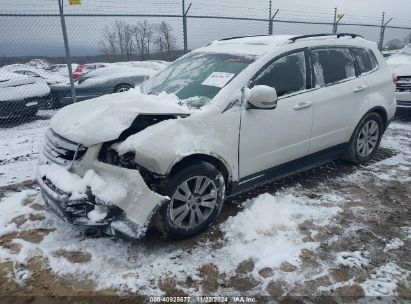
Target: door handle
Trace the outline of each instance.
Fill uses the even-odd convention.
[[[355,93],[358,93],[366,90],[367,88],[367,86],[363,85],[356,87],[354,90]]]
[[[311,107],[312,103],[310,102],[304,102],[300,103],[294,106],[294,110],[298,110]]]

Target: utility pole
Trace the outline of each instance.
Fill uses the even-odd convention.
[[[64,15],[64,5],[63,0],[58,0],[61,24],[63,35],[65,50],[66,58],[66,62],[68,69],[70,84],[71,88],[71,92],[73,103],[77,102],[75,92],[73,76],[72,70],[72,66],[70,53],[66,27]]]
[[[384,42],[385,31],[386,27],[390,21],[391,22],[393,19],[394,18],[390,18],[386,23],[385,20],[385,12],[383,12],[382,15],[381,25],[380,34],[380,40],[378,46],[380,51],[382,51]]]
[[[184,53],[187,53],[188,51],[187,34],[187,16],[188,12],[191,7],[192,3],[190,3],[186,11],[185,6],[185,0],[182,0],[182,8],[183,26],[183,35],[184,49]]]

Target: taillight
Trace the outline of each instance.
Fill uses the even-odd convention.
[[[397,75],[395,73],[392,73],[392,80],[395,86],[397,83],[398,78]]]

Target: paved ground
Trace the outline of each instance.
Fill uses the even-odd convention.
[[[228,199],[217,224],[207,232],[193,239],[180,242],[166,242],[154,230],[145,241],[135,243],[104,237],[87,236],[82,230],[66,224],[48,212],[33,179],[38,147],[52,113],[44,111],[39,119],[20,125],[2,125],[0,140],[0,295],[123,295],[136,297],[144,295],[210,295],[225,296],[236,295],[263,296],[342,296],[338,300],[333,298],[326,302],[358,299],[406,303],[411,297],[411,124],[408,120],[394,122],[385,135],[380,152],[371,163],[361,166],[354,166],[341,162],[335,162]],[[99,303],[117,301],[112,298],[97,298]],[[259,298],[264,303],[271,298]]]

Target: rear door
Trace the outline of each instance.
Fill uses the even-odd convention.
[[[368,86],[362,77],[356,77],[355,61],[348,47],[323,47],[311,49],[311,56],[314,84],[313,96],[314,102],[314,115],[312,131],[312,136],[310,144],[310,153],[314,153],[349,141],[357,115],[356,114],[366,100]]]

